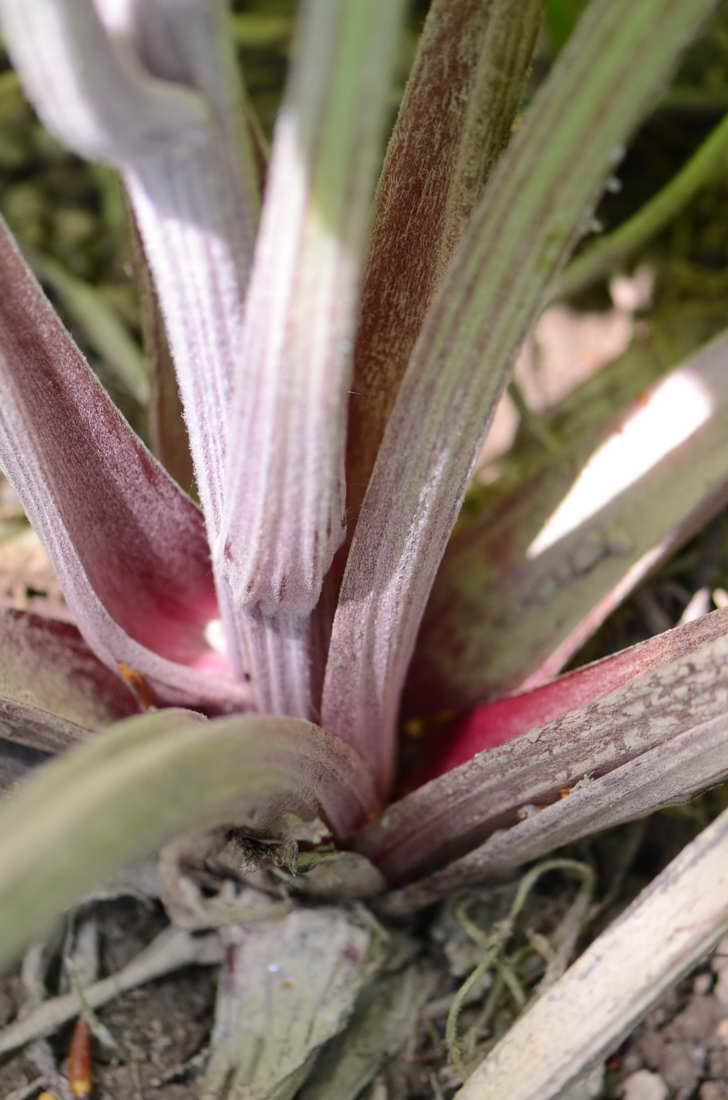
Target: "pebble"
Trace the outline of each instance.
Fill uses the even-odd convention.
[[[667,1100],[669,1092],[667,1085],[658,1074],[645,1070],[639,1070],[625,1079],[621,1087],[623,1100]]]

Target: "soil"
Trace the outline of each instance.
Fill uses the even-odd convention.
[[[208,1038],[214,1001],[215,975],[211,969],[190,967],[120,996],[96,1013],[116,1044],[116,1050],[110,1050],[92,1040],[94,1100],[141,1100],[152,1096],[172,1100],[197,1100],[194,1082],[186,1067],[199,1054]],[[167,923],[158,907],[124,898],[93,905],[100,937],[100,965],[102,975],[118,971],[145,947]],[[0,1068],[0,1095],[6,1100],[34,1097],[44,1088],[52,1088],[53,1082],[45,1081],[30,1047],[30,1057],[26,1050],[6,1058]],[[4,1024],[12,1019],[22,998],[22,987],[17,973],[0,984],[0,1012]],[[69,1023],[50,1038],[51,1049],[58,1068],[65,1074],[72,1027]],[[49,986],[49,995],[62,991]]]
[[[215,968],[187,968],[118,997],[96,1012],[115,1044],[113,1049],[93,1039],[94,1100],[199,1100],[196,1081],[205,1064],[215,996]],[[728,1064],[728,940],[717,949],[712,961],[665,998],[605,1068],[603,1100],[624,1095],[630,1100],[676,1097],[711,1100]],[[380,1084],[388,1100],[451,1100],[461,1079],[449,1063],[445,1033],[454,995],[482,958],[484,936],[507,915],[516,889],[516,882],[468,890],[447,900],[409,930],[418,939],[421,955],[435,972],[434,988],[402,1051],[381,1068]],[[560,854],[593,868],[597,884],[578,941],[564,958],[564,964],[634,897],[654,872],[668,862],[717,808],[717,791],[684,811],[665,813],[585,841]],[[499,959],[527,998],[535,992],[546,968],[543,955],[533,948],[534,936],[555,946],[576,896],[576,883],[559,872],[548,872],[538,883]],[[166,923],[160,906],[123,897],[85,906],[84,917],[95,916],[100,946],[100,977],[118,971],[150,943]],[[518,1011],[509,989],[486,975],[465,1002],[455,1025],[466,1068],[481,1059],[513,1022]],[[44,1088],[64,1100],[63,1081],[44,1075],[43,1050],[32,1044],[0,1063],[0,1095],[6,1100],[36,1099]],[[17,973],[0,984],[0,1027],[14,1018],[23,999],[23,987]],[[73,1025],[67,1024],[49,1038],[53,1065],[64,1075]],[[49,997],[64,991],[57,964],[51,968],[46,992]]]
[[[728,1097],[728,939],[719,945],[709,962],[669,993],[647,1017],[624,1046],[607,1063],[607,1096],[635,1100],[721,1100]]]

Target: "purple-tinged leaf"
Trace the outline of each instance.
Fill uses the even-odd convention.
[[[523,807],[547,805],[584,778],[597,778],[726,714],[728,685],[725,670],[728,651],[728,611],[718,611],[685,626],[666,632],[524,695],[502,700],[503,721],[510,721],[512,735],[520,725],[521,735],[477,756],[414,791],[388,809],[383,818],[365,828],[354,846],[380,869],[390,881],[401,882],[459,856],[487,838],[494,831],[514,822]]]
[[[563,790],[557,800],[541,806],[529,804],[522,808],[524,818],[516,824],[495,832],[483,844],[431,875],[391,893],[380,905],[389,915],[402,915],[447,896],[453,891],[469,884],[499,877],[515,868],[598,831],[614,827],[672,804],[683,802],[724,781],[728,775],[728,719],[724,713],[703,722],[687,723],[683,731],[597,778],[586,775],[570,790]]]
[[[323,679],[325,649],[321,632],[325,625],[318,613],[308,616],[281,612],[270,617],[253,610],[246,612],[246,621],[243,626],[243,650],[252,694],[258,711],[300,717],[310,717],[316,710],[316,697]]]
[[[0,732],[5,739],[45,753],[57,754],[88,739],[94,731],[44,709],[12,699],[8,699],[0,695]]]
[[[248,695],[244,687],[230,682],[228,665],[206,639],[205,632],[218,615],[202,515],[171,480],[118,413],[57,318],[4,228],[0,228],[0,460],[52,561],[84,639],[99,659],[114,670],[120,660],[147,678],[159,703],[182,702],[214,709],[243,708]]]
[[[693,623],[681,626],[565,674],[532,690],[505,696],[477,707],[432,738],[423,753],[423,766],[406,777],[406,787],[413,790],[431,779],[448,772],[471,759],[477,754],[507,743],[538,726],[556,719],[577,707],[584,706],[629,682],[632,677],[656,667],[665,661],[687,655],[695,645],[720,639],[728,627],[718,616],[710,614]]]
[[[508,558],[513,552],[510,545],[513,528],[534,537],[573,480],[572,462],[577,469],[618,411],[626,409],[665,374],[672,364],[658,354],[657,345],[666,343],[659,321],[656,332],[643,341],[635,341],[624,354],[580,384],[551,411],[546,424],[550,439],[558,442],[559,448],[545,446],[538,434],[529,431],[517,440],[503,460],[502,469],[494,483],[485,486],[476,477],[438,571],[407,676],[402,705],[404,715],[420,721],[427,715],[440,715],[439,725],[456,715],[457,688],[450,687],[458,672],[447,663],[447,655],[435,651],[431,641],[435,632],[444,633],[445,604],[440,598],[440,585],[451,587],[450,555],[465,559],[465,545],[489,541],[491,528],[500,532],[499,553]],[[673,347],[672,332],[669,342],[674,363],[693,352],[696,344],[681,328],[677,352]],[[499,650],[488,658],[497,662],[503,657]],[[473,702],[484,701],[484,695]],[[467,653],[460,658],[467,662]]]
[[[211,541],[217,536],[222,512],[226,441],[235,367],[238,360],[243,303],[251,265],[259,207],[258,171],[245,118],[249,110],[229,30],[226,0],[135,0],[140,56],[154,75],[197,89],[204,98],[209,117],[203,141],[191,156],[175,150],[162,160],[121,165],[164,315],[181,392],[199,491]]]
[[[68,623],[17,610],[1,608],[0,613],[0,729],[3,736],[47,751],[58,751],[86,737],[90,730],[98,730],[119,719],[137,713],[138,706],[125,684],[94,656],[75,627]]]
[[[289,713],[312,713],[311,688],[306,653],[295,656],[296,639],[308,637],[307,619],[319,599],[323,579],[344,536],[344,460],[346,413],[351,377],[351,349],[358,312],[357,292],[377,160],[387,109],[390,80],[403,5],[402,0],[310,0],[303,4],[291,76],[276,127],[259,239],[246,307],[230,434],[225,521],[215,548],[216,568],[230,586],[238,617],[243,648],[260,708],[280,706]],[[275,658],[277,637],[295,664]]]
[[[728,335],[721,335],[608,419],[582,439],[565,441],[563,456],[491,510],[463,524],[447,549],[428,607],[410,675],[416,687],[409,690],[421,710],[460,710],[510,691],[524,691],[554,676],[635,586],[728,501]]]
[[[356,344],[347,447],[347,517],[353,530],[384,430],[432,293],[442,275],[499,154],[508,142],[543,12],[541,0],[435,0],[430,6],[378,186],[369,258],[363,286],[361,320]]]
[[[103,363],[109,377],[121,392],[130,396],[140,405],[145,405],[149,397],[149,382],[146,368],[138,345],[124,322],[96,288],[74,275],[52,257],[35,250],[26,250],[26,255],[37,277],[52,290],[76,329],[81,332],[83,341]]]
[[[236,602],[269,615],[281,611],[307,615],[317,603],[323,578],[344,535],[343,458],[345,415],[351,372],[351,344],[357,316],[357,287],[402,7],[400,0],[353,0],[345,6],[334,0],[308,0],[303,7],[286,96],[277,121],[253,275],[246,304],[241,356],[231,428],[225,527],[219,551],[230,575]]]
[[[113,164],[121,173],[131,200],[158,291],[180,383],[200,495],[210,533],[216,533],[221,511],[226,427],[244,292],[252,249],[258,203],[256,174],[245,124],[244,98],[225,28],[224,0],[186,0],[172,5],[163,0],[79,4],[74,0],[41,0],[29,6],[20,0],[2,0],[0,7],[8,47],[30,97],[48,128],[77,152]]]
[[[589,6],[492,175],[426,317],[387,427],[353,538],[334,624],[323,695],[322,722],[369,758],[384,790],[391,784],[396,720],[402,686],[433,580],[464,497],[469,475],[519,344],[536,317],[551,283],[580,233],[623,142],[674,63],[680,49],[713,5],[712,0],[686,5],[669,0],[612,0]]]
[[[249,715],[205,721],[195,714],[168,709],[126,720],[58,758],[13,792],[0,807],[0,966],[78,897],[135,859],[143,857],[180,833],[224,824],[252,828],[257,834],[280,835],[289,813],[303,820],[322,819],[336,838],[346,837],[379,807],[370,773],[357,754],[337,738],[302,720]]]

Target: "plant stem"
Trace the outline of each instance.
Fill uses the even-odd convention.
[[[725,172],[728,161],[728,116],[727,114],[677,174],[633,216],[609,234],[605,236],[570,263],[558,281],[552,298],[568,298],[578,293],[600,278],[622,265],[684,208],[697,191]]]

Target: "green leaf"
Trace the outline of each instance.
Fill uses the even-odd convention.
[[[274,833],[286,813],[293,813],[302,819],[323,818],[335,836],[345,835],[378,808],[370,776],[363,762],[339,740],[302,720],[261,716],[237,716],[208,722],[190,712],[168,709],[129,719],[38,770],[29,780],[15,789],[0,806],[0,966],[9,961],[23,946],[46,929],[51,921],[85,892],[134,859],[140,858],[181,832],[227,823]]]
[[[589,0],[546,0],[545,8],[546,26],[555,52],[560,51],[571,34],[587,4]]]

